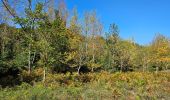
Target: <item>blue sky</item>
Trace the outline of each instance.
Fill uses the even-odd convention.
[[[109,26],[111,23],[115,23],[119,26],[120,32],[120,36],[125,39],[128,39],[133,37],[137,43],[142,44],[147,44],[151,42],[156,33],[160,33],[164,35],[169,37],[170,35],[170,0],[66,0],[66,2],[68,9],[73,9],[71,8],[76,7],[78,10],[79,15],[83,15],[83,12],[92,10],[96,10],[97,14],[101,20],[104,25],[104,30],[107,31]]]

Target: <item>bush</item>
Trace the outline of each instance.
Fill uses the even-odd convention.
[[[163,99],[168,100],[170,97],[170,73],[161,72],[157,74],[155,73],[146,73],[136,72],[122,73],[118,73],[110,74],[106,72],[102,72],[100,73],[92,73],[79,75],[74,73],[72,74],[69,73],[65,74],[48,74],[45,83],[39,82],[37,82],[32,86],[26,83],[24,83],[21,85],[13,88],[9,88],[1,89],[0,92],[0,98],[4,98],[4,100],[16,100],[20,99],[29,100],[35,99],[42,100],[48,100],[46,99],[53,100],[60,99],[64,100],[73,99],[105,99],[109,100],[116,99]]]

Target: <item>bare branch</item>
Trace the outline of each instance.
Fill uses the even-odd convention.
[[[12,12],[12,9],[9,5],[7,0],[1,0],[3,4],[6,9],[14,18],[18,16],[16,14],[13,10]]]
[[[19,16],[16,16],[18,15],[14,12],[16,11],[13,11],[9,4],[7,0],[1,0],[3,4],[7,11],[7,13],[8,11],[10,15],[15,18],[19,18]],[[25,32],[26,32],[26,30],[24,26],[21,22],[18,22],[18,23]]]

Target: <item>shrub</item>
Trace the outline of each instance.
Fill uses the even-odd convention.
[[[73,99],[106,99],[108,100],[117,99],[163,99],[168,100],[170,97],[170,73],[161,72],[157,74],[153,73],[130,72],[128,73],[116,73],[110,74],[106,72],[102,72],[100,73],[91,73],[79,75],[74,73],[73,74],[67,73],[69,74],[47,74],[47,79],[44,83],[40,82],[36,82],[33,86],[29,84],[25,83],[22,83],[22,85],[16,87],[10,88],[1,89],[0,92],[0,98],[4,98],[4,100],[24,100],[30,100],[34,99],[43,100],[53,100],[60,99],[64,100]]]

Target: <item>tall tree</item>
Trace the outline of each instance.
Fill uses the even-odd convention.
[[[89,42],[88,46],[89,50],[88,51],[89,59],[88,63],[89,62],[88,64],[92,72],[95,70],[93,69],[100,67],[100,65],[97,61],[98,56],[97,56],[100,51],[99,52],[97,48],[98,46],[98,42],[97,37],[100,36],[102,30],[101,25],[101,23],[97,17],[95,10],[94,12],[91,12],[89,18],[89,32],[90,30],[89,37]]]
[[[105,63],[105,69],[110,69],[114,70],[118,64],[117,59],[118,61],[118,44],[120,40],[119,35],[119,30],[117,25],[115,24],[111,24],[109,30],[108,34],[107,32],[106,35],[106,48]]]

